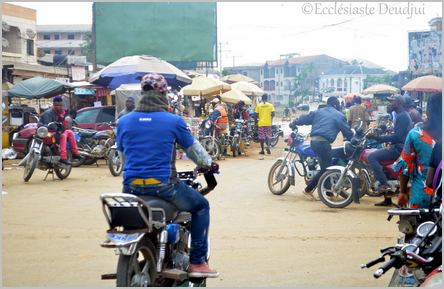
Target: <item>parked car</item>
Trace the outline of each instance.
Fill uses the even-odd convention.
[[[76,124],[81,128],[98,130],[99,131],[113,128],[108,124],[115,121],[115,106],[104,106],[102,107],[89,107],[78,110],[75,120]],[[33,136],[35,133],[37,125],[31,123],[21,127],[19,131],[14,133],[12,139],[12,146],[17,153],[24,154],[26,155]]]
[[[305,103],[301,103],[303,104],[299,104],[297,107],[298,110],[308,111],[310,108],[309,104]]]

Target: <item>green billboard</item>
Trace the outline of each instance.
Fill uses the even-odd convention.
[[[96,63],[105,65],[109,64],[122,57],[126,56],[143,54],[158,57],[167,61],[178,62],[209,62],[216,61],[217,23],[216,15],[217,11],[216,2],[193,3],[189,2],[94,2],[93,7],[93,37],[96,49]]]

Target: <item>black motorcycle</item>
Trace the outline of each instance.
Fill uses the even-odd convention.
[[[258,128],[257,121],[258,120],[251,116],[247,122],[248,130],[248,137],[247,141],[251,141],[251,140],[257,143],[259,143],[260,142],[258,136]],[[270,145],[271,147],[275,147],[278,143],[279,142],[279,138],[284,136],[283,131],[280,125],[272,125],[272,137],[270,141]]]
[[[102,279],[109,279],[116,278],[118,287],[173,286],[180,286],[193,287],[206,285],[206,278],[189,278],[187,272],[190,264],[189,257],[191,242],[190,227],[191,213],[180,211],[170,203],[156,197],[117,193],[106,193],[101,195],[102,207],[110,228],[107,232],[107,238],[100,246],[107,248],[114,248],[119,257],[116,274],[108,274],[102,275]],[[218,185],[212,171],[204,173],[207,185],[204,189],[196,179],[198,174],[196,170],[192,171],[179,172],[178,177],[189,186],[199,191],[204,195],[213,190]],[[209,259],[209,251],[206,258]]]

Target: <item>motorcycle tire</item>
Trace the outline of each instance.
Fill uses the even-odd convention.
[[[236,157],[238,152],[238,139],[236,138],[234,139],[233,139],[231,147],[231,149],[233,157]]]
[[[114,149],[111,149],[108,155],[107,163],[110,171],[113,176],[120,176],[123,170],[123,158],[122,154],[118,151]]]
[[[272,139],[270,141],[270,146],[273,147],[274,147],[278,144],[279,140],[279,135],[272,137]]]
[[[23,177],[25,182],[28,182],[32,176],[35,169],[37,167],[38,159],[35,153],[31,152],[29,155],[29,157],[26,162],[24,169],[24,173]]]
[[[318,195],[320,200],[326,205],[331,208],[344,208],[351,204],[353,200],[352,187],[352,181],[350,177],[346,175],[342,185],[346,184],[349,186],[345,187],[351,191],[348,193],[343,190],[344,186],[341,189],[341,193],[337,194],[330,189],[332,184],[332,180],[338,180],[341,174],[341,170],[326,170],[320,178],[318,184]],[[331,195],[327,194],[330,193]]]
[[[69,165],[67,169],[59,167],[55,167],[54,170],[55,173],[60,180],[66,179],[69,176],[72,169],[72,165]],[[70,161],[71,163],[72,161],[71,155],[69,152],[68,158]]]
[[[285,165],[280,172],[279,171],[283,162],[283,160],[277,160],[273,165],[270,170],[268,177],[268,186],[271,193],[275,195],[281,195],[283,194],[289,189],[290,185],[290,175],[288,171],[288,167]],[[275,182],[275,173],[281,173],[284,177],[284,179],[282,179],[280,189],[273,188],[275,187],[273,186],[279,182]]]
[[[213,140],[210,138],[204,138],[200,141],[203,147],[207,152],[213,160],[217,158],[220,158],[220,151],[219,147],[220,147],[219,143],[217,140]],[[213,144],[211,147],[211,142],[213,142]]]
[[[156,286],[155,281],[157,277],[156,249],[150,239],[144,238],[137,244],[134,254],[130,255],[120,255],[118,260],[117,271],[117,276],[116,283],[117,287],[147,287]]]
[[[72,159],[71,161],[72,167],[79,167],[85,163],[85,158],[81,158],[79,159],[75,159],[77,160]]]

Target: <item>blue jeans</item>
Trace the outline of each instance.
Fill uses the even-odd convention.
[[[183,211],[190,212],[192,216],[190,234],[191,232],[191,241],[190,264],[200,264],[206,261],[206,256],[208,248],[209,208],[209,203],[200,193],[181,182],[175,184],[163,184],[143,186],[133,185],[124,185],[123,189],[123,193],[127,193],[137,195],[147,195],[157,197],[173,204],[178,210]]]
[[[388,148],[379,149],[373,152],[368,155],[368,161],[369,165],[372,169],[376,179],[379,181],[380,185],[387,185],[387,178],[384,173],[382,165],[379,163],[382,161],[394,161],[400,156],[401,152],[398,148],[391,146]]]
[[[326,141],[316,141],[312,140],[311,142],[311,146],[318,158],[320,166],[320,170],[310,181],[305,189],[306,192],[309,192],[315,189],[321,176],[331,164],[332,158],[332,149],[330,143]]]

